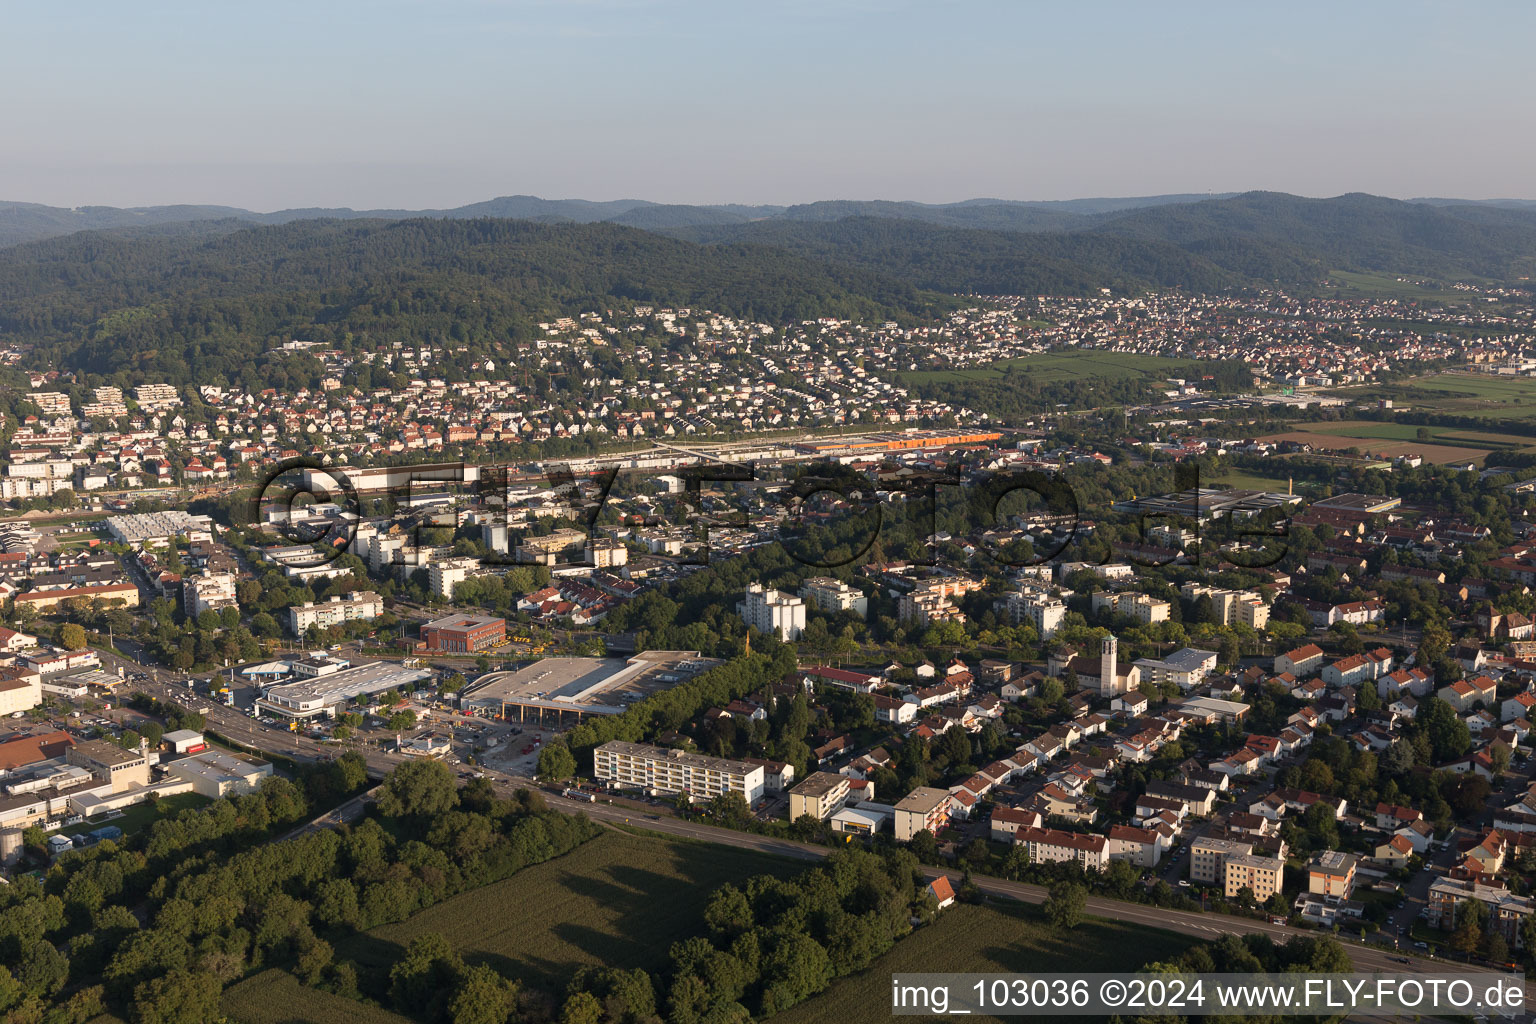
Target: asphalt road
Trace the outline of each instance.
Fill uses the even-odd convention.
[[[615,824],[625,823],[659,833],[809,861],[827,857],[830,848],[711,826],[601,803],[585,803],[544,792],[550,806],[569,813],[584,813],[594,820]],[[1296,936],[1317,936],[1319,932],[1270,923],[1265,920],[1169,909],[1091,896],[1085,910],[1096,916],[1174,931],[1208,940],[1223,935],[1265,934],[1279,943]],[[170,673],[155,673],[133,685],[154,695],[205,708],[209,723],[229,738],[253,748],[307,760],[331,757],[335,750],[305,736],[269,727],[237,710],[199,698],[189,701],[185,685],[166,678]],[[1344,943],[1357,970],[1397,973],[1443,973],[1466,966],[1355,943]],[[986,894],[1038,905],[1047,898],[1046,889],[1036,885],[973,875],[972,881]],[[360,818],[370,794],[362,794],[285,837],[289,838]],[[402,755],[360,747],[371,773],[381,776],[405,759]],[[534,779],[491,769],[486,775],[499,789],[540,788]],[[929,878],[944,874],[957,883],[962,873],[954,869],[928,868]],[[122,662],[130,672],[143,670],[141,666],[104,654],[104,661]],[[1536,986],[1527,985],[1527,1005],[1536,1005]]]
[[[1179,932],[1208,940],[1224,935],[1265,934],[1280,943],[1297,936],[1316,936],[1321,933],[1249,918],[1238,918],[1220,914],[1181,911],[1090,896],[1086,905],[1087,912],[1095,916]],[[589,804],[545,794],[551,806],[570,813],[584,812],[594,820],[629,824],[660,833],[807,860],[821,859],[831,852],[829,848],[676,820],[663,816],[653,820],[642,814],[602,804]],[[1448,968],[1461,966],[1346,942],[1347,951],[1357,969],[1401,973],[1444,973]],[[974,885],[991,895],[1039,905],[1048,894],[1043,886],[972,875]],[[944,874],[957,883],[963,874],[956,869],[928,868],[929,878]],[[517,785],[530,785],[532,780],[516,779]],[[1397,956],[1402,955],[1410,962],[1399,963]]]

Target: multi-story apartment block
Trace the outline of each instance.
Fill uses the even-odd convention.
[[[868,600],[861,591],[838,580],[828,577],[817,577],[804,580],[799,595],[825,612],[836,613],[847,611],[852,612],[862,619],[867,615]]]
[[[1191,648],[1184,648],[1160,658],[1139,658],[1135,663],[1141,670],[1142,679],[1159,684],[1171,682],[1188,691],[1198,685],[1217,667],[1218,653]]]
[[[1190,582],[1181,586],[1181,593],[1188,600],[1194,601],[1208,596],[1212,604],[1212,613],[1216,623],[1225,626],[1241,623],[1257,630],[1264,629],[1268,623],[1270,608],[1257,593],[1251,591],[1222,589]]]
[[[142,409],[151,410],[174,408],[182,404],[178,390],[170,384],[145,384],[134,387],[134,400]]]
[[[947,823],[953,807],[953,798],[947,790],[930,787],[920,787],[915,789],[895,805],[894,831],[897,840],[908,841],[919,832],[926,830],[936,834]]]
[[[1092,594],[1092,610],[1096,613],[1107,607],[1114,613],[1129,616],[1142,624],[1152,624],[1169,620],[1171,613],[1171,605],[1168,601],[1154,598],[1138,592],[1129,591],[1121,592],[1098,591]]]
[[[780,591],[768,589],[759,584],[748,584],[744,600],[737,605],[737,611],[747,626],[765,634],[771,634],[783,641],[798,639],[804,631],[806,620],[806,606],[803,598]]]
[[[295,635],[301,636],[312,626],[324,628],[350,621],[375,619],[384,611],[383,598],[374,591],[350,592],[344,598],[338,595],[323,602],[310,602],[289,608],[289,625]]]
[[[194,618],[206,611],[216,611],[237,605],[236,590],[237,577],[231,573],[216,573],[205,571],[200,575],[187,577],[183,583],[183,604],[186,615]]]
[[[1050,863],[1069,862],[1077,864],[1087,871],[1103,871],[1111,859],[1109,841],[1106,837],[1099,835],[1081,834],[1043,828],[1021,827],[1014,832],[1014,843],[1026,847],[1031,863]]]
[[[1046,591],[1019,591],[1008,594],[1006,601],[1006,608],[1010,621],[1017,625],[1026,622],[1032,623],[1041,639],[1050,638],[1059,628],[1067,610],[1061,599]]]
[[[428,568],[429,589],[440,597],[452,599],[454,587],[467,579],[480,568],[480,560],[470,557],[435,560]]]
[[[662,794],[684,794],[696,800],[705,801],[727,793],[737,793],[753,805],[764,793],[764,769],[762,765],[692,754],[684,751],[611,740],[594,750],[595,777],[620,788],[639,789]]]
[[[1327,849],[1315,855],[1308,865],[1308,889],[1310,893],[1347,899],[1351,896],[1355,880],[1357,858],[1350,854]]]
[[[562,562],[575,561],[585,556],[588,543],[588,535],[578,530],[560,529],[547,535],[524,537],[516,547],[516,561],[552,566]]]
[[[792,822],[797,820],[803,815],[809,815],[823,822],[844,805],[848,799],[850,790],[850,779],[840,774],[819,771],[813,773],[789,791],[789,817]]]
[[[1481,884],[1473,880],[1444,877],[1433,882],[1428,894],[1425,915],[1427,924],[1431,927],[1449,930],[1455,927],[1458,910],[1466,901],[1475,900],[1483,904],[1487,911],[1487,927],[1504,938],[1510,949],[1521,949],[1525,946],[1522,927],[1524,920],[1536,912],[1536,902],[1529,897],[1516,895],[1506,888]]]
[[[72,413],[71,403],[68,395],[58,392],[33,392],[28,395],[29,399],[37,405],[42,415],[47,417],[68,416]]]
[[[593,538],[588,541],[585,548],[586,561],[599,569],[615,568],[628,564],[629,549],[620,541],[609,538]]]
[[[1264,902],[1283,889],[1284,859],[1277,857],[1268,857],[1249,854],[1226,856],[1224,863],[1224,893],[1227,898],[1235,897],[1245,888],[1250,889],[1256,902]]]
[[[1226,861],[1232,857],[1252,855],[1253,844],[1202,836],[1191,843],[1189,877],[1191,881],[1211,885],[1224,884],[1226,872],[1225,867]]]

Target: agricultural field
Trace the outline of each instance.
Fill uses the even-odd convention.
[[[1330,282],[1337,287],[1339,294],[1344,297],[1375,297],[1422,301],[1431,301],[1449,304],[1468,304],[1478,297],[1471,292],[1462,292],[1430,282],[1403,280],[1391,275],[1334,270],[1329,273]]]
[[[1287,440],[1310,445],[1315,449],[1341,451],[1356,447],[1367,454],[1386,459],[1406,454],[1419,454],[1427,463],[1438,464],[1469,462],[1483,463],[1494,452],[1514,452],[1536,447],[1536,438],[1521,438],[1470,428],[1367,421],[1343,421],[1307,424],[1294,430],[1268,435],[1263,440]]]
[[[393,964],[415,936],[435,931],[450,937],[470,963],[483,963],[544,991],[561,992],[578,967],[597,964],[653,970],[665,968],[671,943],[701,932],[703,909],[710,893],[724,883],[763,873],[791,876],[809,865],[740,849],[608,832],[555,860],[526,869],[513,877],[455,897],[401,922],[338,942],[337,959],[355,959],[364,978]]]
[[[1210,369],[1196,360],[1092,350],[1079,350],[1064,352],[1053,352],[1002,361],[987,366],[956,370],[914,371],[901,374],[909,384],[1001,380],[1009,370],[1025,370],[1034,381],[1045,383],[1096,378],[1109,380],[1142,379],[1152,381],[1170,377],[1197,377]]]
[[[1291,481],[1282,469],[1272,474],[1259,473],[1249,470],[1232,469],[1210,479],[1201,479],[1202,486],[1221,486],[1236,489],[1247,489],[1271,492],[1285,492]],[[1297,484],[1298,489],[1303,485]]]
[[[824,993],[770,1019],[772,1024],[821,1024],[828,1021],[859,1021],[881,1019],[889,1013],[891,974],[906,972],[1086,972],[1127,970],[1153,960],[1170,960],[1197,941],[1191,936],[1149,931],[1144,927],[1088,917],[1073,931],[1058,930],[1044,921],[1038,908],[1014,904],[978,906],[958,904],[941,913],[933,923],[915,931],[861,973],[837,981]]]
[[[226,990],[222,996],[221,1009],[235,1024],[417,1024],[413,1020],[380,1007],[304,986],[293,975],[278,969],[269,969],[242,981]]]
[[[1536,377],[1509,377],[1467,372],[1444,372],[1416,378],[1390,385],[1360,389],[1341,389],[1336,394],[1353,399],[1389,398],[1402,407],[1418,411],[1484,417],[1490,420],[1521,420],[1536,421]],[[1526,443],[1536,444],[1536,438]]]

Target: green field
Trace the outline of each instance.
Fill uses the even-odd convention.
[[[1460,427],[1386,422],[1323,422],[1306,425],[1304,429],[1317,433],[1365,439],[1396,440],[1463,447],[1502,448],[1517,449],[1536,443],[1536,439],[1515,437]],[[1427,431],[1427,438],[1419,439],[1420,430]]]
[[[1074,381],[1094,378],[1112,380],[1139,378],[1160,379],[1168,376],[1195,377],[1209,370],[1209,366],[1196,360],[1184,360],[1166,357],[1092,350],[1077,350],[1042,354],[1000,361],[987,366],[966,369],[907,372],[901,375],[909,384],[996,380],[1003,379],[1007,370],[1025,370],[1033,380],[1042,382]]]
[[[1167,932],[1148,931],[1145,927],[1091,918],[1074,931],[1061,931],[1042,921],[1039,909],[1010,903],[993,906],[956,905],[941,913],[938,919],[900,942],[865,971],[838,981],[822,994],[770,1019],[773,1024],[814,1024],[882,1020],[890,1014],[891,974],[906,972],[1085,972],[1130,970],[1154,960],[1171,960],[1197,941],[1193,937]],[[908,1020],[940,1018],[902,1018]]]
[[[412,938],[434,930],[449,937],[471,963],[486,963],[505,975],[546,991],[561,992],[580,966],[604,964],[625,968],[663,969],[672,942],[701,933],[703,908],[711,891],[728,881],[740,882],[754,874],[794,875],[809,865],[724,846],[679,842],[608,832],[556,860],[520,871],[513,877],[450,899],[408,919],[338,943],[337,960],[354,959],[365,977],[396,962]]]
[[[1385,386],[1340,390],[1337,394],[1354,400],[1388,398],[1411,410],[1483,417],[1493,420],[1509,419],[1536,420],[1536,377],[1507,377],[1470,373],[1438,373]],[[1445,432],[1476,436],[1477,431],[1452,428],[1438,428]]]
[[[380,1007],[304,986],[293,975],[278,969],[269,969],[232,986],[223,993],[221,1008],[230,1020],[239,1024],[417,1024],[413,1020]]]
[[[1438,287],[1434,284],[1421,284],[1411,281],[1402,281],[1391,275],[1363,273],[1335,270],[1329,272],[1329,277],[1338,287],[1341,294],[1348,296],[1364,296],[1418,300],[1430,300],[1447,303],[1469,303],[1476,297],[1472,293]]]

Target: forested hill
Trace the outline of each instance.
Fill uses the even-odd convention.
[[[1177,245],[1198,253],[1240,239],[1256,247],[1278,246],[1302,252],[1332,268],[1416,274],[1445,279],[1484,277],[1502,281],[1536,271],[1536,214],[1530,210],[1469,203],[1442,205],[1401,201],[1358,193],[1327,199],[1308,199],[1280,193],[1255,192],[1207,202],[1150,207],[1098,218],[1094,231]]]
[[[955,293],[1000,294],[1090,294],[1102,287],[1128,292],[1157,287],[1211,293],[1266,283],[1313,284],[1326,275],[1328,266],[1284,245],[1255,245],[1237,237],[1221,245],[1184,246],[1100,232],[1028,233],[951,228],[912,221],[862,216],[827,222],[768,220],[745,225],[703,226],[675,230],[672,234],[700,241],[769,246],[904,279],[917,287]]]
[[[0,251],[0,338],[30,342],[61,365],[108,373],[126,369],[178,383],[199,379],[247,380],[273,339],[298,338],[332,344],[363,335],[413,343],[455,341],[504,359],[502,341],[531,336],[535,321],[618,303],[696,306],[775,323],[821,316],[895,320],[936,311],[951,302],[890,277],[761,246],[707,246],[611,224],[577,225],[485,220],[313,221],[233,230],[211,238],[153,237],[111,232],[83,233]],[[282,386],[281,367],[270,364],[263,369],[265,386]]]

